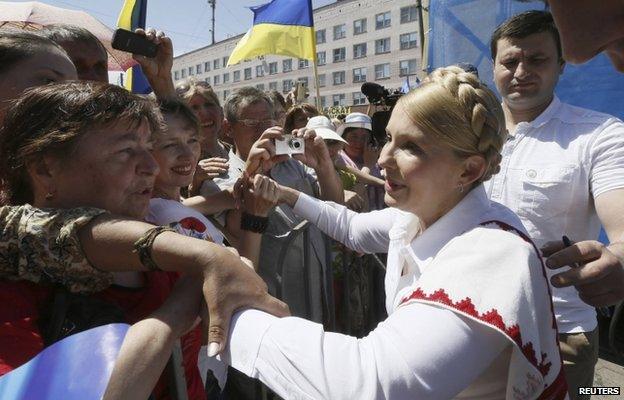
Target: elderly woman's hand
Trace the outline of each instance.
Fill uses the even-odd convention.
[[[253,215],[266,217],[279,201],[279,193],[278,186],[275,181],[266,176],[257,174],[252,179],[251,177],[243,196],[243,203],[245,211],[250,214]]]
[[[149,28],[145,30],[139,28],[135,30],[135,33],[144,36],[158,46],[157,49],[156,57],[152,58],[134,54],[133,57],[141,66],[142,70],[145,75],[157,98],[176,97],[175,89],[171,75],[173,63],[173,47],[171,39],[166,36],[164,32]]]
[[[217,354],[224,348],[228,335],[231,316],[236,311],[243,308],[255,308],[281,317],[289,315],[289,310],[286,304],[270,296],[267,291],[267,284],[238,256],[226,249],[209,254],[204,254],[205,262],[203,291],[210,317],[210,322],[208,330],[208,355],[213,356]]]
[[[193,184],[200,184],[206,180],[211,180],[227,172],[229,167],[229,165],[226,159],[218,157],[211,157],[213,158],[204,159],[199,161],[195,172]]]

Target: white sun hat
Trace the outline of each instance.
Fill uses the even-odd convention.
[[[363,128],[372,131],[372,122],[371,118],[367,115],[359,112],[355,112],[347,115],[343,124],[338,128],[337,133],[342,136],[346,128]]]
[[[333,140],[342,142],[346,144],[348,142],[342,138],[338,133],[336,133],[334,124],[326,117],[321,115],[310,118],[307,123],[306,128],[313,129],[319,136],[325,140]]]

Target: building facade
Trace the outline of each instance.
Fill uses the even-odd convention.
[[[421,48],[417,7],[413,0],[340,0],[334,3],[315,9],[314,16],[317,44],[317,60],[321,106],[354,106],[368,104],[360,89],[363,82],[375,82],[392,91],[401,87],[406,81],[415,82],[417,76],[422,78],[421,65]],[[226,67],[228,58],[242,34],[206,47],[175,57],[172,74],[175,82],[190,78],[205,81],[212,85],[220,99],[225,99],[232,91],[245,86],[255,86],[262,90],[277,90],[286,94],[298,80],[307,84],[310,93],[309,102],[314,103],[316,95],[316,85],[311,61],[281,56],[269,55]]]

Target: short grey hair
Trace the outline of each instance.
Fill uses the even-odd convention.
[[[231,124],[239,120],[241,109],[253,104],[264,101],[269,105],[271,114],[270,117],[274,117],[273,103],[270,97],[264,92],[254,87],[243,87],[227,97],[224,104],[224,116]]]

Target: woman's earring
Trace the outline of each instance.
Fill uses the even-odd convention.
[[[54,197],[54,193],[50,191],[46,193],[45,198],[46,200],[50,200]]]
[[[459,192],[462,193],[463,193],[464,189],[464,187],[462,183],[460,183],[458,187]]]

